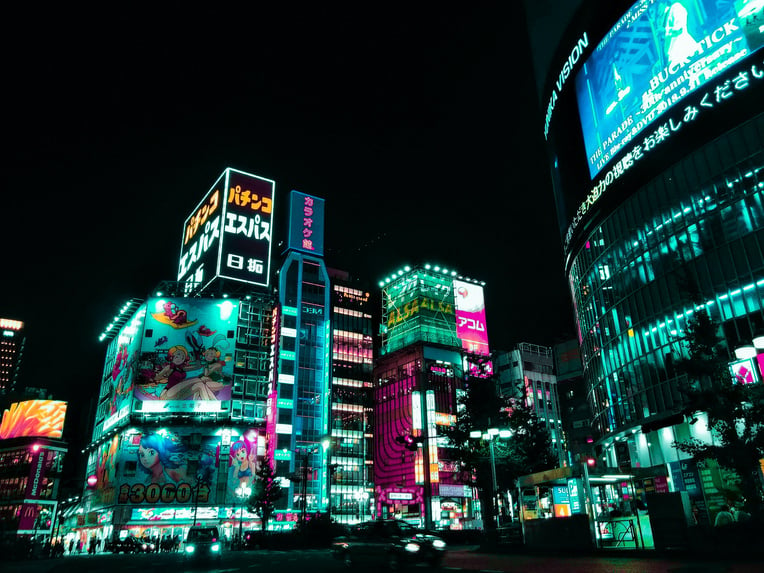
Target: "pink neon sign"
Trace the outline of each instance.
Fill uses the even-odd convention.
[[[463,348],[476,354],[489,355],[488,339],[487,335],[483,289],[481,286],[455,279],[453,283],[455,296],[455,311],[457,326],[457,336],[462,342]]]

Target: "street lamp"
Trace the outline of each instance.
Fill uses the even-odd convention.
[[[495,458],[495,453],[494,442],[497,436],[500,438],[508,438],[512,436],[512,431],[507,429],[489,428],[484,432],[480,430],[474,430],[470,431],[470,438],[479,439],[489,442],[489,446],[491,467],[492,491],[491,499],[495,523],[497,528],[500,526],[497,499],[497,494],[498,488],[497,484]]]
[[[238,546],[240,549],[243,537],[242,526],[243,528],[243,508],[244,500],[248,498],[251,494],[252,490],[249,486],[241,486],[236,488],[235,492],[240,501],[240,520],[239,527]]]
[[[309,468],[308,463],[310,454],[314,454],[322,450],[327,453],[331,444],[330,437],[324,437],[320,443],[305,447],[297,447],[294,452],[302,454],[301,479],[301,521],[305,524],[307,508],[307,490],[308,472]]]
[[[366,503],[368,502],[369,496],[368,492],[364,491],[357,491],[354,493],[354,497],[357,501],[359,509],[358,512],[359,521],[364,521]]]

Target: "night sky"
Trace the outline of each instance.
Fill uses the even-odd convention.
[[[184,221],[226,166],[276,180],[276,222],[286,215],[290,189],[326,198],[326,265],[346,269],[371,285],[405,264],[433,262],[485,281],[488,332],[492,347],[505,350],[522,341],[548,345],[573,336],[572,315],[543,144],[542,126],[522,14],[488,3],[433,4],[431,8],[357,5],[341,10],[322,3],[292,5],[282,13],[220,2],[200,12],[193,4],[153,5],[148,13],[126,4],[120,14],[107,4],[96,10],[71,6],[16,8],[4,31],[2,215],[6,248],[2,255],[0,316],[25,321],[27,342],[21,385],[44,387],[81,409],[98,389],[106,345],[96,338],[129,297],[145,298],[161,280],[174,280]],[[274,254],[287,229],[275,227]],[[78,426],[70,419],[67,434]]]

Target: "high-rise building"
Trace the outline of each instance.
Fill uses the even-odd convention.
[[[102,544],[127,535],[152,538],[158,542],[184,538],[192,523],[216,524],[228,540],[235,540],[244,530],[260,528],[260,518],[245,508],[258,466],[266,461],[268,402],[274,377],[276,300],[269,288],[271,225],[275,182],[227,168],[184,223],[177,281],[163,281],[144,299],[131,299],[121,308],[100,338],[106,345],[104,368],[100,382],[91,441],[87,446],[82,499],[65,523],[66,541],[98,539]],[[284,513],[273,517],[274,527],[292,527]]]
[[[557,380],[554,371],[552,348],[524,342],[518,344],[512,351],[497,353],[494,368],[497,373],[498,390],[500,395],[511,398],[524,397],[527,405],[532,408],[538,419],[545,426],[549,433],[551,444],[560,466],[567,465],[567,456],[561,417]]]
[[[16,388],[18,384],[20,367],[22,363],[23,353],[25,344],[24,325],[23,321],[5,318],[0,318],[0,359],[0,394],[10,392]]]
[[[278,502],[278,514],[293,522],[318,512],[325,512],[329,505],[329,457],[331,453],[330,422],[332,339],[330,298],[331,288],[328,272],[323,259],[324,199],[292,191],[290,200],[289,237],[285,259],[279,271],[278,307],[274,317],[276,347],[273,382],[270,393],[267,427],[268,441],[268,460],[275,462],[276,475],[292,477],[281,482],[286,494]]]
[[[684,417],[683,375],[674,368],[677,360],[687,355],[682,339],[694,314],[703,309],[719,322],[731,361],[737,348],[746,350],[733,366],[747,383],[761,383],[764,348],[753,345],[764,325],[764,97],[764,4],[755,1],[717,2],[712,0],[642,1],[526,2],[543,113],[538,125],[546,140],[564,255],[593,420],[594,441],[599,465],[612,468],[661,467],[667,469],[671,488],[687,490],[703,522],[715,512],[695,483],[714,481],[671,445],[689,438],[712,439],[704,419],[693,425]],[[550,36],[561,38],[553,54],[545,45]]]
[[[382,336],[380,354],[374,365],[374,478],[377,516],[402,518],[429,528],[473,527],[480,518],[480,508],[469,479],[463,476],[458,465],[449,459],[448,449],[439,438],[439,427],[455,424],[459,397],[467,377],[487,375],[484,362],[478,359],[489,356],[482,283],[463,277],[453,270],[426,264],[413,267],[406,267],[380,282],[382,301]]]
[[[374,505],[372,440],[374,424],[373,419],[372,380],[373,352],[372,303],[370,289],[355,280],[346,272],[330,268],[332,327],[332,384],[331,411],[330,510],[332,518],[339,523],[348,524],[370,519]]]

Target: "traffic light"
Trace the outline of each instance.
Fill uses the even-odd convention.
[[[417,439],[409,434],[398,436],[394,439],[399,443],[402,444],[407,450],[412,451],[416,451],[421,444],[422,443],[421,439]]]

